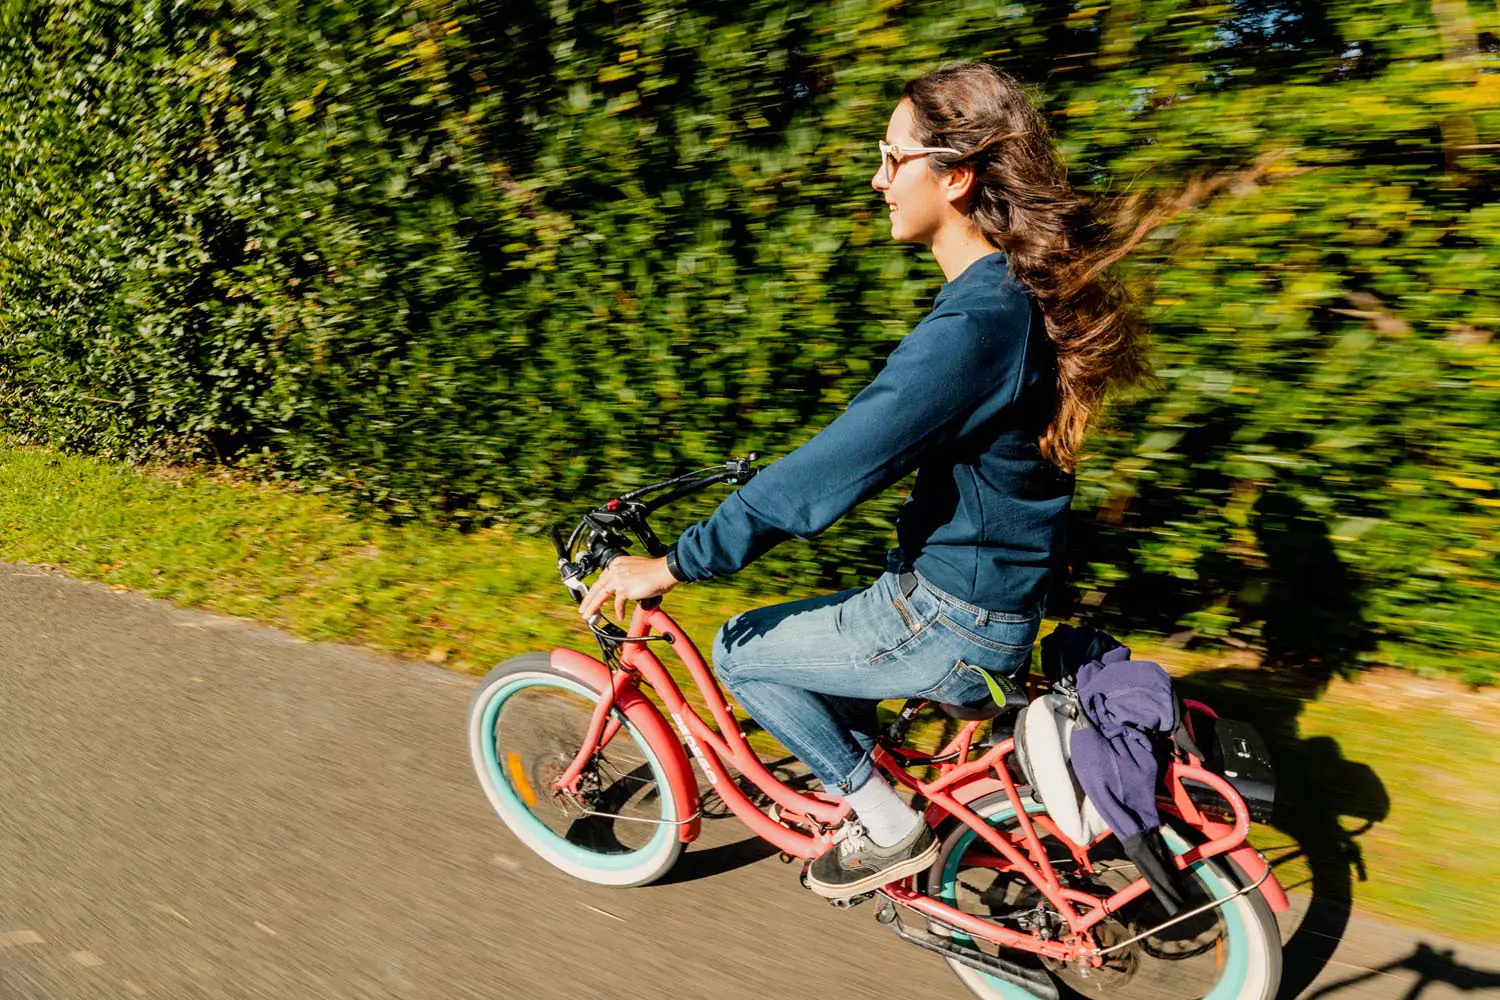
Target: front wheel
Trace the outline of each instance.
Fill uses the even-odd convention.
[[[1063,1000],[1106,998],[1114,1000],[1274,1000],[1280,980],[1282,956],[1276,919],[1258,891],[1252,891],[1112,953],[1103,966],[1086,972],[1011,950],[1005,957],[1037,966],[1052,977]],[[1019,930],[1046,919],[1051,907],[1026,878],[965,862],[971,848],[990,850],[971,828],[957,823],[946,836],[929,878],[929,894],[956,908]],[[1089,852],[1094,875],[1066,877],[1076,887],[1104,897],[1135,880],[1137,871],[1112,837]],[[1167,920],[1167,915],[1149,892],[1095,927],[1095,938],[1104,946],[1127,940]],[[1226,899],[1241,887],[1226,865],[1213,858],[1193,864],[1186,872],[1189,911],[1213,899]],[[954,973],[974,995],[989,1000],[1038,1000],[1027,990],[950,960]],[[1011,831],[1018,829],[1013,806],[1003,792],[971,802],[970,808],[992,826]],[[1072,868],[1068,849],[1038,829],[1037,833],[1060,875]],[[1182,854],[1190,847],[1184,838],[1167,828],[1163,829],[1172,851]],[[966,935],[948,932],[958,942],[974,944]],[[1041,807],[1028,805],[1028,812],[1041,812]]]
[[[612,712],[623,724],[610,742],[596,753],[581,776],[576,796],[555,792],[551,786],[573,760],[584,739],[600,692],[554,669],[545,653],[512,657],[489,672],[472,697],[469,710],[469,747],[479,781],[496,813],[528,848],[565,873],[596,884],[621,887],[647,884],[661,877],[674,865],[683,848],[675,823],[679,811],[659,757],[635,726],[616,709]]]

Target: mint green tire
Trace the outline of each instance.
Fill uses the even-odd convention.
[[[469,706],[469,750],[478,779],[497,815],[526,848],[565,873],[595,884],[620,887],[644,885],[659,878],[672,868],[684,847],[678,836],[678,808],[660,759],[635,726],[614,710],[624,724],[582,775],[583,802],[552,792],[551,784],[573,760],[585,737],[599,693],[572,677],[554,670],[546,653],[518,655],[494,668],[477,687]]]
[[[1085,977],[1076,966],[1063,966],[1029,954],[1007,951],[1004,958],[1047,971],[1065,1000],[1082,997],[1115,1000],[1274,1000],[1281,979],[1282,951],[1275,917],[1258,890],[1231,898],[1221,906],[1120,949]],[[965,855],[975,843],[990,851],[969,827],[956,822],[947,829],[939,855],[928,876],[930,895],[960,909],[1024,932],[1016,915],[1043,904],[1043,896],[1026,880],[985,867],[965,865]],[[1192,865],[1186,872],[1189,896],[1187,909],[1232,896],[1243,884],[1232,866],[1215,858]],[[1169,919],[1149,892],[1097,927],[1096,939],[1106,947],[1122,942]],[[1099,875],[1075,886],[1104,897],[1134,880],[1137,871],[1112,838],[1090,854]],[[984,1000],[1038,1000],[1030,991],[950,959],[948,964],[970,992]],[[970,807],[994,827],[1017,828],[1013,807],[1004,792],[977,799]],[[1042,840],[1059,871],[1067,870],[1068,851],[1053,839]],[[993,945],[978,946],[969,936],[934,925],[933,929],[955,941],[995,954]],[[1186,839],[1169,828],[1164,831],[1172,851],[1181,854],[1190,847]],[[1027,805],[1029,814],[1042,811],[1040,805]]]

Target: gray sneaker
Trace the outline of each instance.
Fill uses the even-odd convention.
[[[921,823],[901,841],[891,847],[880,847],[870,840],[858,822],[846,822],[847,835],[812,863],[807,878],[808,887],[820,896],[832,899],[843,898],[874,890],[929,868],[938,856],[939,845],[926,823]]]

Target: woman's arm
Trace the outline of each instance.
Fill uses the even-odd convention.
[[[940,305],[901,342],[880,374],[819,435],[769,467],[721,503],[710,518],[685,530],[672,553],[678,580],[700,580],[734,573],[783,540],[815,536],[865,499],[911,472],[925,454],[992,416],[1014,399],[1032,313],[1025,295],[1004,295],[981,304]]]

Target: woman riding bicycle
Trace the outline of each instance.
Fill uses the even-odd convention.
[[[909,82],[888,124],[873,185],[889,206],[892,238],[929,247],[945,278],[931,312],[899,343],[879,375],[819,434],[727,498],[709,519],[688,528],[665,558],[618,557],[598,578],[580,609],[589,618],[613,595],[620,616],[625,602],[663,595],[678,583],[731,575],[786,538],[815,536],[862,501],[916,469],[917,478],[897,523],[898,546],[871,587],[749,611],[727,622],[713,645],[714,671],[752,717],[808,766],[828,791],[846,798],[856,817],[838,846],[813,862],[808,884],[832,899],[857,894],[928,868],[939,848],[927,826],[873,767],[878,700],[915,697],[968,706],[991,697],[983,672],[1009,676],[1028,662],[1064,534],[1082,436],[1110,388],[1140,379],[1145,371],[1143,337],[1127,297],[1100,273],[1123,254],[1072,190],[1038,112],[1012,78],[984,64],[961,64]]]

